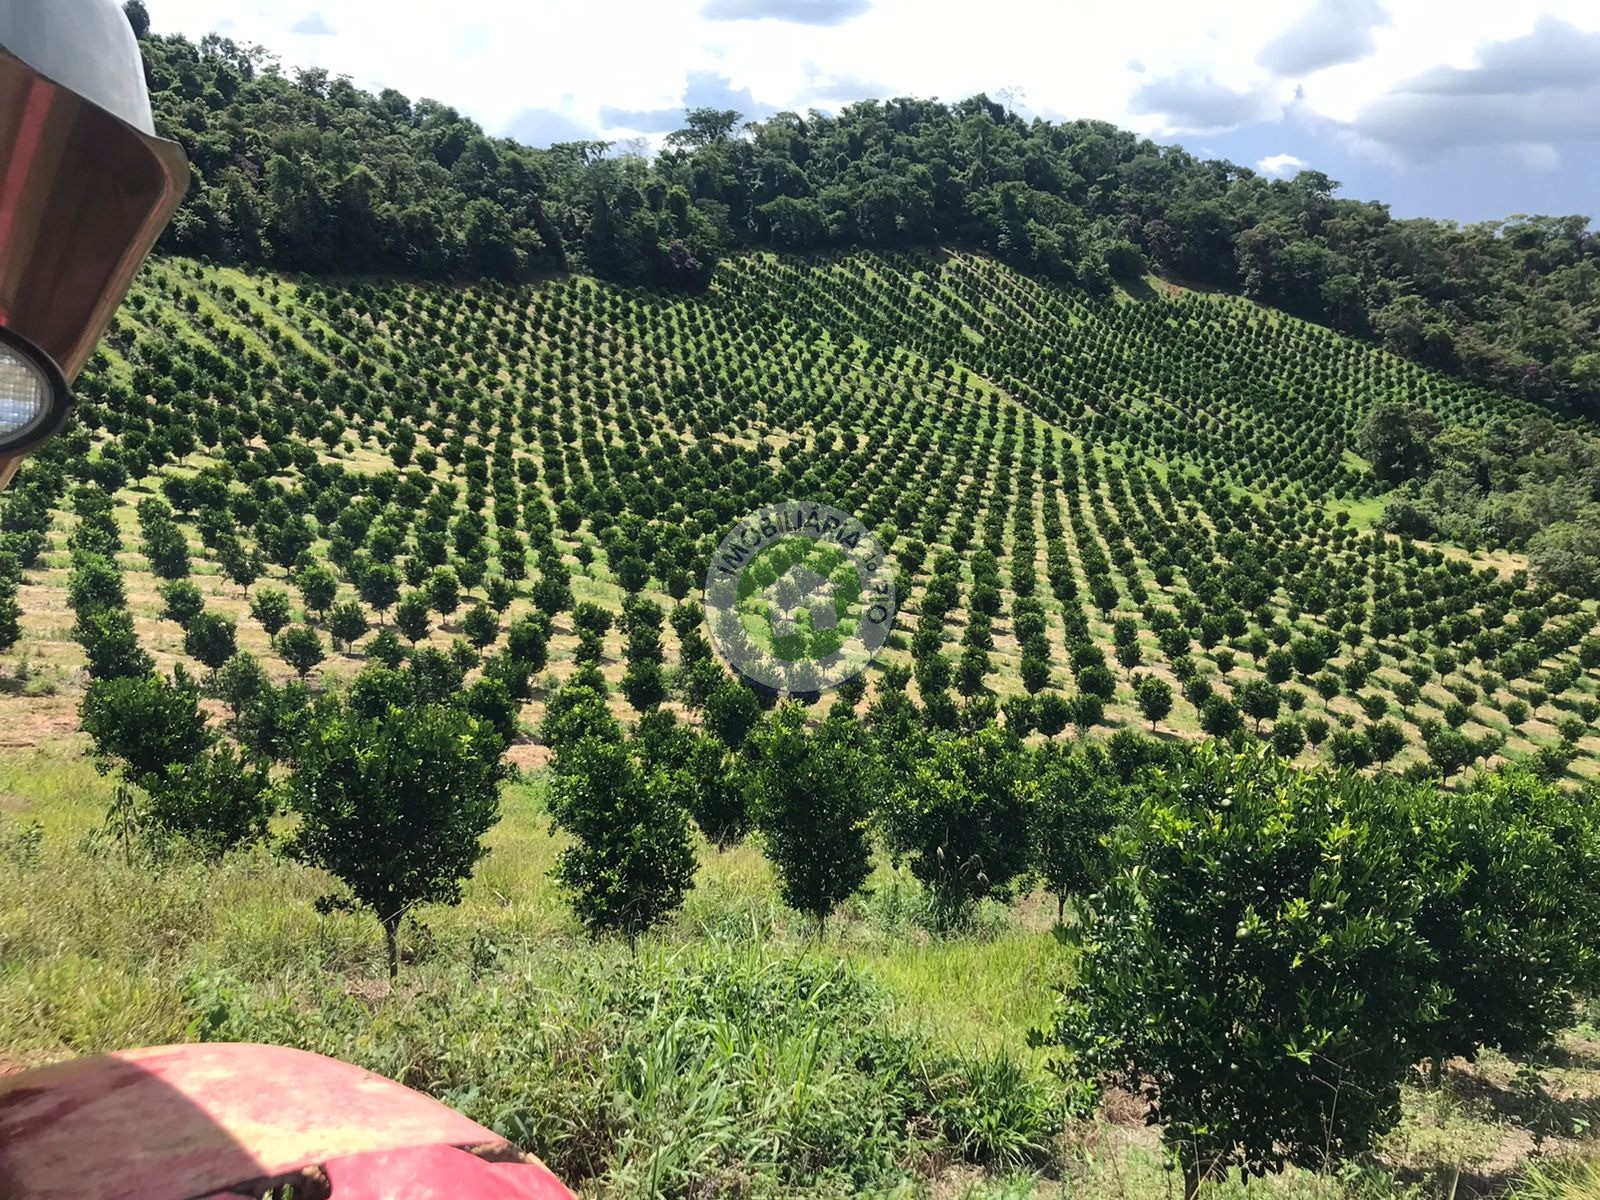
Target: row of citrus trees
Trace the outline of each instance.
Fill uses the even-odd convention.
[[[1572,1020],[1575,998],[1600,980],[1600,940],[1587,916],[1600,906],[1600,816],[1591,797],[1562,792],[1521,767],[1485,774],[1450,794],[1432,784],[1342,770],[1297,770],[1266,748],[1172,747],[1121,734],[1107,747],[1027,749],[998,727],[933,734],[911,723],[889,687],[859,721],[848,695],[815,724],[798,704],[775,706],[713,775],[711,787],[738,787],[788,904],[821,922],[866,881],[875,842],[906,863],[926,888],[936,928],[958,928],[974,901],[1042,884],[1077,910],[1064,935],[1077,951],[1077,976],[1045,1041],[1057,1048],[1060,1070],[1087,1091],[1115,1085],[1145,1099],[1193,1185],[1233,1167],[1256,1175],[1292,1164],[1316,1166],[1360,1152],[1398,1120],[1401,1081],[1412,1068],[1493,1047],[1513,1053],[1535,1049]],[[603,689],[591,671],[555,697],[544,733],[555,750],[552,814],[577,837],[557,868],[587,925],[636,935],[676,906],[694,871],[683,808],[697,805],[695,734],[653,715],[628,736],[606,712]]]
[[[1398,1119],[1400,1082],[1412,1067],[1493,1046],[1512,1052],[1534,1048],[1571,1020],[1575,997],[1596,983],[1597,933],[1584,915],[1600,909],[1600,819],[1593,804],[1514,768],[1483,776],[1454,793],[1388,776],[1293,768],[1266,750],[1171,746],[1122,733],[1106,746],[1026,748],[1002,727],[932,732],[913,719],[903,672],[886,672],[863,718],[859,682],[815,721],[802,705],[724,698],[696,729],[653,707],[629,730],[614,718],[598,667],[589,661],[551,698],[541,735],[554,752],[548,812],[570,838],[555,873],[589,931],[635,939],[675,913],[694,881],[692,822],[723,843],[754,829],[788,904],[824,929],[828,916],[865,885],[878,849],[902,859],[924,886],[936,931],[960,929],[975,903],[1042,885],[1076,910],[1064,933],[1078,965],[1054,1027],[1040,1034],[1083,1099],[1113,1084],[1145,1098],[1192,1183],[1231,1168],[1257,1173],[1356,1154]],[[419,905],[457,902],[498,816],[508,731],[445,655],[422,647],[403,665],[369,667],[346,689],[315,694],[267,685],[224,732],[207,727],[192,680],[149,672],[147,660],[94,681],[81,713],[102,762],[119,768],[128,798],[123,815],[165,835],[196,836],[216,850],[263,836],[275,810],[296,814],[285,853],[327,870],[345,886],[328,905],[365,908],[383,924],[393,972],[401,920]]]
[[[1352,533],[1302,503],[1232,497],[1223,486],[1056,443],[1052,431],[960,378],[878,349],[845,352],[786,333],[753,346],[736,335],[754,320],[733,294],[717,309],[653,304],[583,284],[532,296],[361,288],[312,292],[304,302],[341,333],[324,360],[284,349],[284,384],[303,389],[291,405],[264,393],[247,421],[240,405],[200,400],[221,367],[158,334],[130,343],[136,391],[188,370],[195,379],[151,420],[162,428],[215,414],[222,440],[202,433],[198,442],[221,459],[193,476],[165,473],[161,489],[230,579],[249,587],[270,559],[286,568],[313,544],[380,619],[392,608],[406,636],[428,631],[424,605],[440,579],[509,590],[528,575],[534,549],[546,575],[558,532],[584,569],[603,547],[608,573],[630,591],[657,579],[675,599],[686,596],[729,494],[750,495],[751,480],[777,494],[814,494],[906,532],[893,543],[909,597],[943,546],[993,553],[1002,576],[983,596],[1000,604],[1000,624],[958,602],[926,637],[962,639],[948,659],[922,653],[918,682],[938,720],[954,720],[949,692],[1009,691],[1008,662],[991,654],[1011,599],[1039,591],[1034,498],[1041,492],[1050,592],[1064,607],[1067,662],[1044,633],[1030,640],[1020,681],[1042,694],[1039,730],[1096,724],[1131,696],[1097,666],[1085,598],[1135,629],[1114,647],[1121,665],[1162,652],[1203,728],[1218,735],[1275,703],[1292,711],[1279,743],[1304,742],[1350,764],[1385,762],[1418,743],[1432,768],[1449,776],[1503,747],[1534,750],[1544,770],[1564,773],[1600,709],[1569,650],[1584,628],[1575,602],[1428,552]],[[397,466],[460,468],[459,478],[438,480],[418,470],[367,476],[322,461],[281,422],[308,413],[313,382],[322,405],[359,400],[362,425],[328,421],[324,431],[377,430]],[[781,392],[805,378],[830,384],[793,396],[785,412],[815,433],[784,445],[780,463],[728,443],[650,444],[658,421],[697,422],[726,407],[735,427],[759,432],[769,417],[752,395]],[[227,285],[188,290],[200,267],[168,265],[149,315],[222,304],[241,320],[281,329]],[[90,466],[99,479],[130,445],[141,400],[108,378],[103,407],[121,423]],[[273,644],[296,671],[313,668],[325,651],[308,628],[290,627]],[[1278,687],[1290,678],[1269,659],[1322,645],[1302,683],[1274,695],[1256,684],[1256,670]],[[868,446],[893,450],[871,459],[844,454],[832,429],[848,410]],[[367,618],[348,597],[327,625],[341,646],[362,635]],[[416,362],[422,384],[395,374],[398,360],[453,339],[458,354]],[[147,539],[147,558],[182,571],[178,540]],[[284,619],[281,592],[265,592],[256,604],[266,628]],[[1082,661],[1092,672],[1077,696],[1049,694]],[[692,364],[711,357],[718,374],[681,373],[646,347]],[[1298,709],[1319,696],[1330,711],[1301,719]],[[490,355],[507,378],[469,364]],[[1530,745],[1550,725],[1560,738]],[[1423,689],[1436,675],[1447,696]],[[268,447],[245,447],[260,432]]]

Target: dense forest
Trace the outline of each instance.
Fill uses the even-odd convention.
[[[1589,407],[1600,394],[1600,247],[1584,216],[1526,217],[1475,225],[1391,218],[1385,204],[1336,198],[1337,184],[1316,170],[1273,181],[1229,161],[1203,160],[1098,121],[1029,121],[981,95],[953,104],[905,98],[743,123],[738,112],[696,109],[653,161],[595,140],[536,150],[486,133],[452,107],[387,90],[375,95],[321,69],[284,72],[263,50],[217,37],[154,36],[141,0],[131,0],[128,14],[142,40],[159,129],[189,150],[195,184],[164,245],[174,252],[315,273],[379,273],[511,280],[548,270],[584,270],[609,279],[676,288],[703,288],[719,255],[746,247],[801,250],[946,244],[981,249],[1030,272],[1098,291],[1150,269],[1192,283],[1220,287],[1383,344],[1404,355],[1530,397]]]

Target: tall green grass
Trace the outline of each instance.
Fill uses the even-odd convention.
[[[549,830],[538,777],[508,790],[488,855],[457,908],[425,910],[401,935],[405,960],[397,986],[387,983],[380,932],[369,917],[314,909],[334,882],[261,846],[212,864],[176,850],[133,857],[95,837],[111,786],[73,753],[43,749],[0,760],[0,923],[0,1067],[184,1039],[251,1039],[296,1045],[356,1062],[437,1096],[544,1157],[588,1194],[606,1196],[931,1196],[944,1200],[1070,1195],[1109,1200],[1175,1196],[1182,1186],[1166,1170],[1156,1137],[1131,1115],[1085,1118],[1027,1035],[1044,1025],[1073,964],[1047,926],[1055,907],[985,905],[957,936],[929,935],[916,883],[884,861],[819,942],[809,923],[783,910],[757,847],[700,848],[698,884],[678,918],[630,954],[625,944],[583,937],[547,873],[562,843]],[[1383,1200],[1398,1195],[1448,1199],[1452,1180],[1516,1132],[1502,1117],[1437,1093],[1412,1092],[1399,1144],[1379,1162],[1327,1177],[1297,1171],[1249,1186],[1257,1200]],[[1536,1200],[1590,1200],[1593,1175],[1528,1178]],[[1240,1183],[1207,1184],[1211,1196],[1247,1200]],[[1565,1088],[1600,1088],[1575,1066],[1562,1078]]]
[[[0,1061],[21,1065],[135,1045],[187,1040],[256,1040],[295,1045],[359,1063],[437,1096],[545,1158],[566,1176],[606,1195],[914,1194],[957,1164],[1002,1174],[1046,1165],[1065,1119],[1064,1090],[1025,1046],[1026,1014],[1046,1011],[1057,948],[1047,933],[1003,932],[959,941],[934,941],[908,927],[892,905],[866,898],[816,942],[809,925],[780,908],[766,862],[754,847],[702,848],[698,885],[677,921],[637,948],[583,938],[548,876],[561,842],[549,832],[538,781],[510,789],[487,857],[458,908],[428,910],[402,934],[407,964],[393,990],[383,978],[381,938],[369,917],[315,910],[334,882],[261,846],[209,863],[176,846],[132,855],[96,834],[111,788],[80,760],[43,751],[0,763],[0,784],[30,798],[25,811],[0,814]],[[907,884],[884,865],[880,893],[899,896]]]
[[[1512,1191],[1512,1200],[1600,1200],[1600,1162],[1577,1159],[1559,1159],[1548,1162],[1537,1162],[1530,1166],[1524,1177]]]

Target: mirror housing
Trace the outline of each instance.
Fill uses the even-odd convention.
[[[60,393],[52,396],[49,418],[0,435],[0,488],[9,482],[23,456],[59,432],[71,407],[70,384],[92,353],[137,272],[189,188],[188,160],[179,145],[155,136],[141,58],[131,26],[114,0],[0,0],[0,322],[9,342],[20,342],[54,366]]]

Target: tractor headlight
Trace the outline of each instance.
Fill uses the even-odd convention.
[[[0,455],[24,451],[51,437],[61,429],[71,405],[70,389],[60,369],[49,357],[12,331],[0,325]]]

